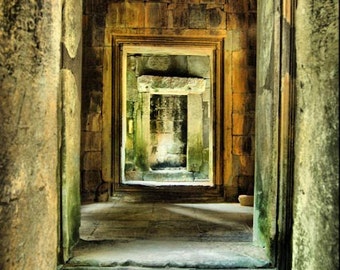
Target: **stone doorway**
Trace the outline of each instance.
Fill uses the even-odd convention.
[[[137,90],[133,87],[135,79],[131,82],[127,79],[126,96],[126,133],[123,137],[123,147],[125,152],[124,166],[122,178],[125,183],[132,181],[145,181],[149,183],[183,183],[198,182],[205,184],[209,183],[209,167],[211,167],[209,140],[210,115],[209,110],[210,104],[209,93],[210,87],[206,85],[206,79],[202,78],[142,75],[137,77]],[[207,61],[207,57],[196,58],[196,62],[200,64]],[[191,56],[183,56],[182,60],[186,65],[190,60]],[[169,57],[169,63],[175,60],[168,56],[151,56],[160,58]]]
[[[221,196],[220,191],[222,184],[222,168],[219,164],[223,154],[221,150],[221,122],[220,105],[222,101],[220,96],[221,82],[222,40],[200,40],[174,39],[170,40],[150,37],[146,40],[135,37],[113,36],[112,47],[112,58],[108,57],[108,66],[114,70],[113,74],[109,72],[104,74],[105,85],[103,111],[104,109],[103,130],[103,179],[113,183],[113,190],[116,192],[122,189],[138,188],[140,186],[187,186],[205,187],[214,189],[216,196]],[[104,101],[113,100],[112,104]],[[112,131],[108,128],[115,126]]]

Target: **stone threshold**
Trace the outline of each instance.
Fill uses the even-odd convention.
[[[74,251],[74,257],[61,269],[124,269],[129,270],[136,269],[272,269],[263,249],[248,242],[199,242],[168,240],[158,240],[112,241],[81,241]]]
[[[184,181],[176,180],[178,181],[171,180],[160,182],[162,181],[148,180],[143,181],[137,180],[130,180],[123,182],[123,184],[128,185],[132,185],[149,186],[153,187],[166,186],[170,187],[173,186],[208,186],[213,187],[213,183],[210,181],[203,181],[205,180],[199,181]]]
[[[106,267],[101,267],[81,266],[75,266],[66,265],[58,267],[58,270],[73,270],[71,269],[80,270],[102,270],[100,269],[109,270],[165,270],[163,269],[170,270],[197,270],[197,268],[172,268],[174,267],[168,268],[157,268],[151,267],[153,268],[147,267],[138,267],[126,266]],[[277,270],[277,268],[227,268],[229,269],[224,268],[222,269],[229,270],[227,269],[240,270],[255,270],[259,269],[264,270]],[[221,268],[201,268],[198,270],[221,270]]]

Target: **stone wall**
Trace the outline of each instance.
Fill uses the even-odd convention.
[[[0,269],[56,269],[57,263],[59,221],[58,217],[59,163],[59,126],[58,119],[60,66],[61,8],[61,1],[50,0],[44,1],[8,1],[0,1],[0,134],[1,140],[0,165]]]
[[[93,200],[95,191],[102,182],[101,175],[101,154],[102,110],[104,45],[105,31],[110,31],[116,34],[147,35],[157,36],[212,37],[224,37],[224,84],[223,89],[225,98],[224,111],[218,112],[224,116],[224,150],[223,158],[225,194],[227,200],[236,202],[238,193],[252,193],[254,169],[254,128],[256,60],[255,54],[256,48],[256,0],[233,1],[225,0],[208,1],[204,0],[172,1],[115,1],[103,0],[99,1],[87,0],[84,4],[83,28],[84,42],[83,65],[82,126],[82,192],[84,200]]]

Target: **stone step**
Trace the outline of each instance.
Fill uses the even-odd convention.
[[[223,202],[225,201],[222,195],[218,191],[196,192],[184,192],[165,190],[160,190],[156,191],[152,191],[138,192],[140,191],[132,192],[114,192],[113,196],[110,197],[110,201],[135,202],[169,202],[194,203],[213,202],[217,203],[218,202]]]
[[[134,241],[121,242],[113,241],[100,241],[100,243],[88,241],[84,241],[81,246],[77,247],[74,257],[69,260],[68,264],[63,266],[62,270],[73,269],[81,269],[85,270],[104,269],[138,270],[153,269],[169,269],[173,270],[182,269],[272,269],[263,249],[246,242],[231,242],[227,243],[221,242],[198,242],[188,241],[148,240],[138,240]]]

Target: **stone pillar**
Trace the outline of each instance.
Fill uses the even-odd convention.
[[[258,245],[265,247],[268,254],[272,260],[275,260],[275,243],[277,215],[278,178],[279,140],[279,93],[279,60],[280,56],[279,43],[278,19],[281,15],[278,11],[277,3],[271,2],[259,2],[258,5],[257,48],[257,60],[256,104],[255,155],[255,178],[254,223],[253,232],[254,242]]]
[[[292,269],[300,270],[307,269],[339,269],[339,83],[339,10],[338,1],[309,1],[303,0],[298,2],[296,13],[296,117],[294,187],[293,222],[293,258]]]
[[[191,172],[199,172],[201,168],[203,161],[203,104],[202,95],[192,94],[188,94],[187,101],[188,102],[187,106],[188,110],[187,115],[188,113],[187,128],[187,170]]]
[[[137,158],[136,164],[141,171],[149,171],[149,157],[148,157],[150,142],[150,93],[139,93],[140,98],[139,99],[139,106],[137,114],[136,133],[136,160]]]
[[[58,216],[59,148],[58,101],[60,85],[60,65],[61,9],[61,1],[57,0],[35,1],[9,1],[0,1],[0,134],[1,140],[0,165],[0,269],[56,269],[57,265],[58,237]]]
[[[82,45],[81,41],[82,5],[82,0],[68,0],[63,3],[62,52],[61,91],[62,108],[61,119],[62,130],[61,135],[61,170],[62,190],[61,188],[62,208],[62,236],[63,260],[66,261],[71,257],[71,249],[77,242],[79,238],[80,216],[80,149],[81,123],[80,119],[81,101],[81,83]]]

